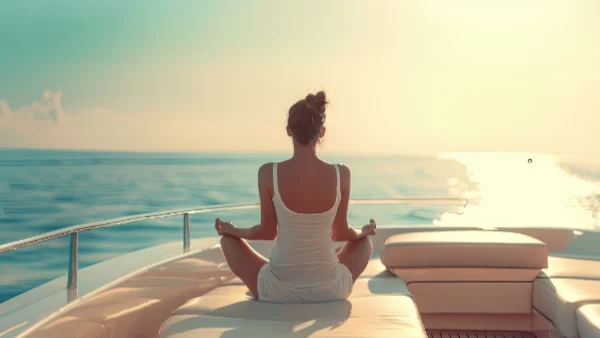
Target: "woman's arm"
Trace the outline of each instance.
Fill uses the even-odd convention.
[[[261,218],[261,222],[253,227],[247,228],[240,228],[236,227],[231,224],[223,224],[222,231],[218,232],[222,235],[228,235],[249,240],[272,240],[276,238],[277,234],[277,221],[274,207],[272,201],[273,192],[272,191],[272,177],[273,163],[268,163],[261,166],[258,172],[258,186],[260,202]]]
[[[340,175],[340,179],[341,199],[336,216],[334,220],[332,238],[335,241],[353,241],[358,239],[364,237],[362,233],[349,225],[347,220],[348,206],[350,197],[351,175],[349,168],[346,166],[341,164],[339,165]]]
[[[230,230],[226,231],[226,234],[231,236],[249,240],[270,240],[275,238],[265,233],[261,224],[256,225],[249,228],[239,228],[234,226]]]

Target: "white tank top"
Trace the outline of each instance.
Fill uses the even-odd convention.
[[[341,199],[339,166],[334,165],[337,179],[336,198],[334,205],[330,210],[320,213],[306,214],[294,212],[285,205],[279,193],[277,173],[277,163],[273,163],[273,179],[274,195],[272,201],[274,205],[278,223],[278,236],[268,264],[263,265],[258,274],[258,280],[257,287],[260,300],[272,302],[319,302],[344,299],[350,295],[353,287],[352,275],[346,266],[340,263],[332,245],[332,226]]]
[[[334,163],[336,174],[336,197],[334,205],[326,212],[308,214],[294,212],[287,207],[280,196],[278,186],[277,163],[273,163],[273,179],[274,195],[272,200],[275,208],[278,224],[278,236],[271,255],[270,264],[273,271],[281,281],[287,281],[296,284],[305,282],[310,283],[330,278],[330,273],[334,273],[339,262],[337,255],[332,246],[332,226],[341,199],[339,167]]]

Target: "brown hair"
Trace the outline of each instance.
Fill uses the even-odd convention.
[[[322,128],[325,122],[326,117],[325,110],[328,102],[324,91],[320,91],[315,94],[308,94],[305,99],[300,100],[290,107],[288,114],[288,126],[291,131],[294,140],[303,145],[307,145],[316,140],[320,134]]]

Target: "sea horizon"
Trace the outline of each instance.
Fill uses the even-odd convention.
[[[475,150],[442,151],[436,152],[404,152],[400,151],[396,152],[384,151],[349,151],[345,150],[333,151],[327,149],[317,148],[317,155],[376,157],[396,157],[400,156],[417,157],[434,157],[452,154],[504,154],[530,156],[548,156],[559,159],[581,163],[585,165],[600,166],[600,156],[587,156],[536,151],[519,151],[505,150],[499,151],[491,150],[487,151]],[[219,155],[223,154],[240,155],[246,154],[251,155],[267,155],[272,154],[276,155],[287,154],[291,155],[294,149],[284,150],[220,150],[216,149],[212,150],[208,149],[202,150],[154,150],[132,149],[110,149],[88,148],[55,148],[33,147],[22,147],[0,146],[0,151],[46,151],[50,152],[109,153],[132,154],[205,154]]]

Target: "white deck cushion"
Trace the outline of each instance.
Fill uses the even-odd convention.
[[[366,268],[361,274],[359,278],[371,278],[376,277],[380,278],[385,277],[395,277],[387,269],[383,264],[378,254],[376,257],[372,257],[369,261]]]
[[[173,311],[190,298],[197,297],[215,286],[216,281],[210,283],[192,279],[161,277],[135,277],[88,299],[84,299],[74,307],[66,311],[64,318],[55,321],[60,324],[60,331],[66,332],[70,330],[85,332],[86,337],[102,336],[103,332],[107,330],[115,337],[131,337],[148,336],[156,333],[161,324]],[[39,332],[43,336],[52,337],[51,332],[60,332],[56,326],[49,326]]]
[[[472,230],[468,231],[450,231],[407,233],[391,236],[386,242],[381,259],[383,263],[388,269],[401,268],[436,267],[436,268],[459,267],[486,268],[518,268],[541,269],[547,267],[547,250],[544,243],[532,237],[523,234],[497,231],[485,231]]]
[[[71,316],[63,316],[47,324],[37,330],[32,334],[27,336],[29,338],[62,338],[66,337],[79,338],[106,338],[110,337],[110,332],[109,328],[102,324],[87,321]]]
[[[139,277],[169,277],[193,279],[199,280],[214,279],[218,277],[219,273],[219,267],[217,263],[207,260],[194,257],[185,257],[187,258],[177,260],[151,269],[139,275]]]
[[[356,281],[351,297],[346,301],[329,302],[308,304],[284,304],[270,303],[252,300],[246,287],[242,285],[231,285],[220,287],[202,296],[189,301],[174,312],[172,317],[164,323],[161,329],[161,338],[211,337],[220,337],[226,333],[226,337],[247,337],[258,331],[260,337],[283,337],[287,335],[310,336],[297,332],[311,333],[310,337],[329,336],[378,337],[426,337],[417,308],[409,293],[405,283],[401,279],[391,278],[363,278]]]
[[[259,337],[263,338],[306,337],[316,338],[321,337],[384,338],[427,338],[426,334],[420,323],[419,319],[408,316],[352,317],[342,320],[317,318],[309,321],[297,320],[291,322],[280,321],[253,320],[234,318],[206,316],[178,315],[170,318],[163,324],[159,337],[164,338],[236,338]]]
[[[350,298],[351,302],[329,302],[310,304],[305,303],[291,304],[277,304],[252,300],[247,287],[243,285],[231,285],[220,287],[202,296],[190,300],[172,313],[176,315],[208,315],[237,318],[261,320],[268,320],[289,321],[306,317],[309,319],[315,316],[322,318],[333,316],[337,317],[347,311],[349,306],[355,315],[367,311],[367,313],[375,312],[390,313],[395,311],[394,304],[383,302],[375,309],[370,309],[362,304],[369,304],[374,297],[406,296],[410,298],[410,294],[406,285],[402,280],[394,278],[375,278],[371,279],[359,279],[355,284]],[[270,310],[277,308],[276,313]],[[356,309],[350,303],[357,305]]]
[[[266,321],[224,317],[185,315],[170,316],[170,318],[164,322],[160,330],[159,337],[164,338],[211,338],[234,337],[253,337],[276,338],[282,337],[289,332],[290,322]]]
[[[591,304],[580,307],[577,311],[577,320],[579,331],[580,337],[585,338],[600,338],[600,304]]]
[[[576,317],[576,312],[579,307],[585,304],[594,303],[600,303],[600,280],[570,279],[572,278],[538,278],[534,283],[533,304],[536,309],[554,323],[555,326],[568,338],[574,338],[578,337],[578,331]]]

